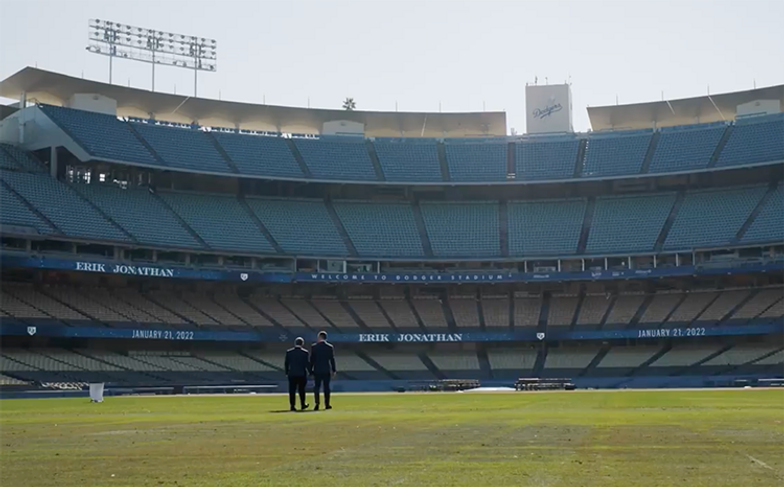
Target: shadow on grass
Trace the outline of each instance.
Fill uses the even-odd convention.
[[[309,413],[318,412],[316,411],[311,410],[313,409],[291,411],[288,409],[284,409],[282,410],[272,410],[268,412],[271,413],[275,414],[280,413]]]

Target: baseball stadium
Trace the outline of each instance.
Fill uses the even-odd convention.
[[[784,477],[784,85],[672,100],[589,107],[590,132],[574,132],[571,84],[535,84],[525,87],[527,133],[509,135],[506,112],[392,112],[291,107],[228,101],[132,88],[27,66],[0,82],[0,97],[17,100],[0,111],[0,236],[2,240],[2,290],[0,294],[0,481],[3,486],[487,485],[564,486],[775,486]],[[308,349],[323,330],[336,351],[331,410],[312,411],[312,378],[306,387],[311,409],[289,413],[286,353],[300,336]]]

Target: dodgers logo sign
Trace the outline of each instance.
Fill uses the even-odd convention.
[[[33,326],[29,326],[28,325],[27,330],[28,335],[32,336],[36,334],[37,330],[37,327]]]
[[[247,281],[248,278],[248,274],[246,273],[242,273],[241,272],[240,277],[242,281]]]
[[[539,119],[543,119],[550,116],[554,113],[561,111],[563,108],[560,103],[552,103],[554,104],[549,104],[542,108],[538,108],[533,111],[533,117]]]
[[[542,341],[545,337],[545,333],[541,332],[537,332],[536,336],[538,340]]]

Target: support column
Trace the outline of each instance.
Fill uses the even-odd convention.
[[[58,161],[58,155],[56,147],[52,146],[50,149],[50,177],[57,179]]]

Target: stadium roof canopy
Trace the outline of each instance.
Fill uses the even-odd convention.
[[[88,80],[30,67],[26,67],[0,82],[0,96],[19,100],[24,92],[28,101],[65,106],[74,94],[99,94],[117,101],[117,116],[126,116],[189,124],[195,122],[201,125],[263,131],[309,134],[321,134],[324,122],[341,121],[364,123],[364,135],[370,137],[470,137],[506,136],[506,112],[445,113],[353,111],[288,107],[214,100],[138,89]]]
[[[640,129],[658,127],[664,127],[735,120],[738,105],[760,100],[778,100],[782,111],[784,111],[784,84],[752,90],[673,100],[669,100],[634,104],[597,107],[588,107],[588,113],[593,131],[605,130]]]

